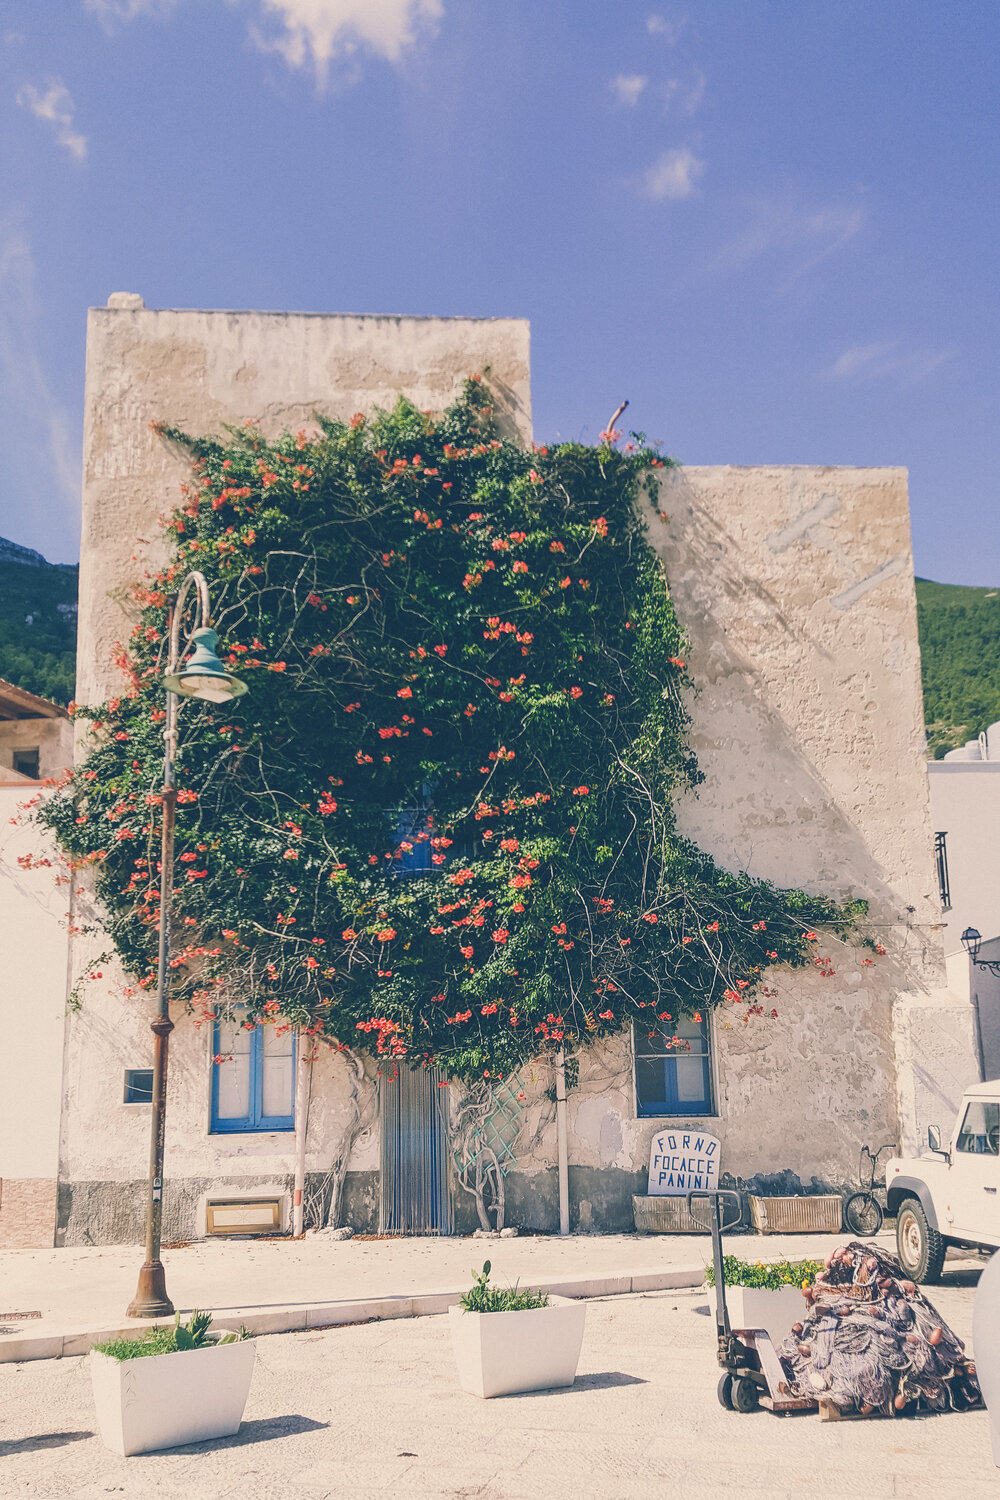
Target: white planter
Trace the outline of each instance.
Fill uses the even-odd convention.
[[[801,1320],[807,1307],[799,1286],[783,1286],[777,1289],[769,1289],[726,1286],[726,1298],[731,1329],[766,1329],[773,1343],[781,1342],[790,1333],[793,1323]]]
[[[551,1295],[547,1308],[495,1313],[467,1313],[457,1306],[449,1308],[451,1334],[461,1388],[483,1398],[573,1385],[581,1349],[586,1315],[586,1302]]]
[[[233,1435],[239,1430],[250,1387],[256,1348],[251,1339],[211,1347],[119,1361],[92,1349],[89,1357],[95,1406],[100,1435],[106,1447],[123,1456]]]

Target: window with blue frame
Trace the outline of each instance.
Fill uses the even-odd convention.
[[[682,1018],[667,1031],[659,1027],[652,1029],[638,1022],[634,1024],[635,1069],[637,1112],[640,1117],[679,1116],[699,1116],[713,1113],[711,1074],[711,1045],[708,1017],[697,1021],[690,1018]]]
[[[212,1080],[211,1130],[215,1133],[294,1131],[294,1095],[295,1041],[293,1028],[262,1024],[248,1030],[239,1019],[220,1020],[215,1023]]]
[[[430,842],[433,829],[433,819],[428,789],[425,789],[424,796],[418,804],[396,810],[386,815],[393,824],[396,848],[396,859],[393,867],[396,875],[405,876],[429,873],[436,868],[432,858],[435,852]]]

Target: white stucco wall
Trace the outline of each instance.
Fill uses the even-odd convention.
[[[969,997],[978,1018],[981,1071],[988,1078],[1000,1077],[1000,979],[984,967],[972,965],[961,943],[961,933],[968,927],[978,930],[982,938],[981,959],[1000,959],[1000,760],[944,760],[927,763],[933,830],[946,833],[951,909],[941,914],[950,983],[954,993]],[[990,745],[991,754],[1000,755],[1000,746]]]
[[[967,926],[978,930],[986,942],[1000,935],[1000,759],[987,761],[950,761],[946,759],[927,763],[933,832],[946,832],[951,901],[951,910],[943,914],[946,955],[962,954],[961,933]]]
[[[0,1028],[4,1043],[0,1049],[0,1246],[53,1244],[67,971],[67,887],[55,884],[60,865],[51,842],[19,817],[19,811],[30,798],[45,795],[32,788],[0,786]],[[52,860],[49,866],[27,869],[17,863],[19,859]]]

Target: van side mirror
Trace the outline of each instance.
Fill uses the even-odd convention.
[[[929,1149],[936,1152],[941,1151],[941,1140],[939,1127],[935,1125],[929,1125],[927,1132],[927,1140]]]

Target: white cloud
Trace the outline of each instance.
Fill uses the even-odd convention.
[[[635,105],[648,83],[648,77],[640,75],[628,75],[619,73],[611,82],[611,87],[621,104],[631,107]]]
[[[139,17],[145,17],[158,20],[166,18],[176,6],[179,0],[84,0],[86,10],[95,16],[107,30],[111,30],[116,22],[129,22]]]
[[[53,127],[57,144],[65,148],[78,160],[83,160],[87,153],[87,138],[73,129],[73,102],[64,84],[57,80],[50,80],[47,91],[42,95],[32,84],[24,84],[17,94],[17,103],[28,109],[37,118],[46,122]]]
[[[832,378],[865,380],[896,379],[905,384],[914,384],[924,379],[954,356],[954,350],[907,350],[900,347],[898,339],[852,346],[844,351],[826,373]]]
[[[676,22],[671,22],[659,14],[653,13],[647,19],[647,31],[650,36],[657,36],[661,38],[669,45],[676,45],[686,23],[686,18],[682,18]]]
[[[715,257],[713,269],[723,271],[737,270],[752,260],[769,253],[791,253],[804,256],[795,274],[802,274],[847,245],[864,227],[867,217],[864,206],[858,202],[844,201],[806,208],[794,201],[769,198],[752,201],[745,226]]]
[[[706,165],[688,147],[665,151],[641,179],[642,190],[646,196],[654,200],[670,199],[674,200],[686,198],[695,191],[697,180],[702,174]]]
[[[264,31],[253,25],[250,32],[262,50],[278,52],[293,69],[312,65],[320,82],[324,79],[333,59],[347,57],[364,48],[396,64],[406,50],[415,45],[421,33],[432,33],[443,16],[443,0],[259,0],[264,18],[272,20],[278,31]]]
[[[444,13],[444,0],[227,0],[228,5],[251,12],[247,23],[251,38],[261,51],[280,54],[291,69],[312,68],[322,84],[333,61],[346,59],[365,49],[395,64],[423,35],[433,34]],[[141,18],[164,20],[172,14],[182,0],[84,0],[85,7],[110,33],[117,24]]]
[[[685,117],[690,117],[696,113],[703,99],[707,81],[706,76],[701,70],[696,68],[688,81],[678,77],[672,77],[659,87],[665,107]]]

